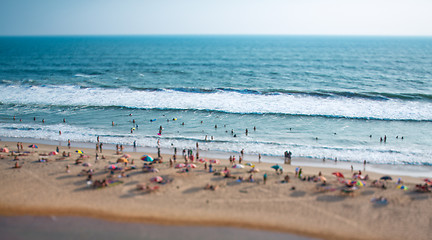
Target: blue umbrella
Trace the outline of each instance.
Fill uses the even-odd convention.
[[[149,155],[144,155],[141,157],[141,161],[142,160],[146,162],[153,162],[153,158]]]
[[[38,148],[38,146],[33,144],[28,146],[30,148]]]

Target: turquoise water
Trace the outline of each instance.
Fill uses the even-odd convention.
[[[155,147],[159,138],[163,148],[193,148],[198,141],[201,148],[212,151],[238,152],[243,148],[247,154],[282,155],[284,151],[291,151],[294,156],[313,158],[336,158],[341,161],[364,162],[389,164],[432,165],[431,137],[432,117],[432,38],[336,37],[252,36],[142,36],[135,37],[0,37],[0,136],[67,141],[96,142],[97,135],[105,143],[132,145],[134,140],[141,147]],[[161,125],[164,129],[161,135],[157,134]],[[379,142],[386,135],[386,142]]]

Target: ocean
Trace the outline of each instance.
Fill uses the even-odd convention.
[[[432,165],[432,37],[346,37],[302,36],[74,36],[64,37],[0,37],[0,138],[30,138],[46,140],[95,143],[98,135],[103,143],[130,145],[135,141],[139,147],[156,148],[158,139],[162,148],[194,148],[198,141],[200,149],[217,152],[244,152],[249,155],[282,156],[285,151],[291,151],[294,157],[335,159],[346,162],[403,165]],[[158,136],[160,126],[164,128]]]

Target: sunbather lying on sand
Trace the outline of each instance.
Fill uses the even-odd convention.
[[[158,190],[159,190],[160,187],[158,186],[150,186],[146,184],[138,184],[137,186],[137,190],[142,191],[148,193],[154,192]]]
[[[218,187],[219,186],[215,185],[208,184],[203,188],[207,190],[211,190],[215,191]]]

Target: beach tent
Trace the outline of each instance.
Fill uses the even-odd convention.
[[[38,148],[38,146],[34,144],[27,146],[30,148]]]
[[[153,162],[153,158],[149,155],[144,155],[141,157],[141,161],[142,160],[146,162]]]

